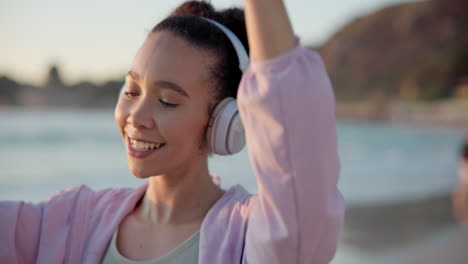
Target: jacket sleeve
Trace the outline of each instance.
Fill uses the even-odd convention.
[[[323,63],[317,52],[299,46],[272,59],[261,62],[252,62],[248,71],[244,74],[238,93],[238,102],[240,114],[244,125],[250,161],[257,180],[258,194],[252,197],[250,202],[252,209],[248,222],[244,253],[244,263],[312,263],[316,264],[329,263],[334,256],[344,216],[344,200],[337,187],[339,172],[339,158],[337,152],[335,108],[333,91]]]
[[[80,232],[80,226],[86,226],[85,221],[77,211],[79,194],[82,194],[84,200],[89,200],[93,193],[90,189],[83,185],[78,187],[68,188],[56,193],[44,201],[36,204],[22,202],[4,201],[0,202],[0,263],[55,263],[70,262],[65,260],[65,256],[69,247],[73,246],[69,238],[72,234],[72,230],[78,230],[74,233]],[[86,207],[81,209],[86,212]],[[78,228],[71,228],[78,225]]]
[[[35,204],[22,202],[2,201],[0,205],[0,263],[35,263],[37,255],[40,234],[40,230],[43,207],[43,203]]]

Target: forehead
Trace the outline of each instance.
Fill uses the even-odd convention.
[[[209,83],[210,73],[209,69],[214,61],[214,57],[207,51],[194,46],[184,39],[168,31],[163,31],[150,34],[137,53],[133,61],[130,71],[137,73],[141,79],[147,82],[153,82],[159,80],[174,82],[178,84],[186,89],[191,90],[199,86],[205,86]]]

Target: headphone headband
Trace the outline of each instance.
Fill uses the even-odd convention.
[[[234,48],[237,54],[239,62],[239,67],[243,74],[246,70],[249,64],[249,57],[245,48],[240,40],[233,32],[223,25],[213,20],[204,17],[200,17],[200,18],[213,24],[223,31],[227,37],[228,37]]]

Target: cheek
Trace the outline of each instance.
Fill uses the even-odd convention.
[[[119,100],[116,106],[114,111],[114,115],[115,121],[117,125],[120,129],[121,130],[123,129],[126,123],[126,119],[128,115],[128,107],[120,100]]]
[[[208,121],[207,116],[200,114],[196,115],[193,111],[189,111],[188,113],[164,120],[160,120],[160,129],[165,135],[168,140],[173,140],[173,143],[178,142],[188,147],[189,145],[199,147],[201,138],[205,136],[205,129],[207,125]]]

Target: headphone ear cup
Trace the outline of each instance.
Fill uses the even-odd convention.
[[[237,111],[235,115],[232,119],[228,132],[227,140],[227,144],[228,152],[232,154],[237,153],[241,151],[245,144],[245,137],[244,128],[240,118],[240,116]]]
[[[225,99],[224,99],[216,105],[211,115],[210,120],[208,126],[206,138],[208,145],[209,151],[210,151],[215,154],[219,154],[217,153],[216,152],[216,138],[218,128],[218,122],[220,117],[220,113],[226,105],[230,100],[227,98]]]
[[[209,123],[207,133],[207,141],[211,152],[220,155],[230,155],[239,152],[245,144],[245,138],[242,124],[238,112],[236,100],[231,97],[224,99],[216,106]]]

